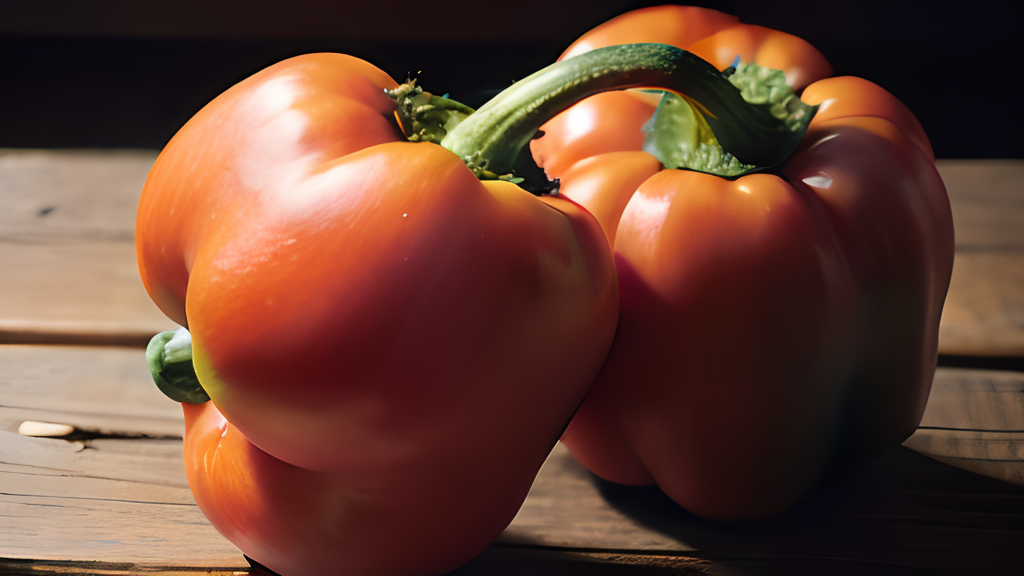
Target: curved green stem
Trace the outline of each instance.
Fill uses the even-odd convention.
[[[765,106],[748,102],[728,78],[709,63],[688,52],[671,46],[658,44],[633,44],[601,48],[552,65],[514,84],[458,124],[443,137],[441,145],[456,153],[470,165],[490,174],[510,173],[517,156],[544,123],[583,98],[605,91],[635,88],[656,88],[679,94],[699,112],[726,151],[743,163],[759,167],[774,166],[787,160],[798,146],[814,109],[794,110],[790,118],[778,118]]]
[[[191,336],[187,329],[182,328],[176,331],[165,331],[154,336],[148,345],[146,354],[152,377],[158,388],[167,396],[175,401],[196,404],[200,404],[211,399],[200,383],[196,374],[192,360]]]

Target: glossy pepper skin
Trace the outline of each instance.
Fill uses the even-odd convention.
[[[732,180],[697,172],[666,169],[642,148],[641,127],[654,111],[658,99],[642,93],[606,93],[585,100],[541,127],[545,135],[531,143],[533,155],[550,177],[561,179],[561,194],[581,203],[598,217],[614,250],[620,283],[620,325],[606,365],[562,439],[579,462],[603,478],[624,484],[656,484],[678,504],[703,517],[730,519],[762,518],[785,510],[807,493],[828,469],[854,467],[901,443],[919,424],[936,364],[938,323],[952,268],[953,228],[948,199],[925,134],[914,116],[885,90],[858,77],[831,78],[826,59],[806,42],[783,33],[739,23],[735,18],[701,8],[665,6],[627,13],[594,29],[572,45],[562,57],[617,43],[648,41],[668,43],[693,52],[724,70],[735,58],[782,70],[806,103],[820,105],[797,153],[781,168]]]
[[[152,298],[168,316],[191,330],[195,371],[213,402],[186,406],[185,466],[198,504],[214,525],[253,559],[283,574],[432,574],[454,569],[480,551],[509,523],[526,496],[534,476],[586,392],[610,345],[617,319],[617,285],[612,257],[596,219],[570,200],[536,197],[506,181],[480,182],[456,155],[434,144],[408,142],[397,127],[394,102],[384,92],[397,84],[373,65],[341,54],[314,54],[286,60],[243,81],[212,101],[181,129],[158,157],[141,196],[136,235],[140,273]]]

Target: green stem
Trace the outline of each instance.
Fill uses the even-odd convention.
[[[407,139],[414,142],[420,141],[425,142],[440,143],[446,134],[474,112],[472,108],[443,96],[437,96],[423,90],[413,78],[386,93],[396,103],[396,116]]]
[[[207,402],[210,398],[198,380],[192,360],[191,336],[187,329],[182,328],[176,331],[166,331],[158,334],[152,338],[147,348],[147,359],[153,379],[159,389],[167,396],[175,401],[196,404]]]
[[[441,140],[441,144],[461,157],[480,174],[509,174],[517,156],[544,123],[582,99],[601,92],[634,88],[656,88],[679,94],[701,114],[725,151],[744,163],[760,167],[774,166],[786,161],[796,150],[809,120],[794,123],[791,118],[780,119],[764,106],[748,103],[729,79],[709,63],[684,50],[662,44],[633,44],[601,48],[550,66],[514,84],[450,130]],[[798,115],[807,115],[807,111],[794,111]]]

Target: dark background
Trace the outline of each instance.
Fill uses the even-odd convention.
[[[316,51],[345,52],[369,60],[399,80],[417,71],[424,87],[476,106],[514,81],[552,62],[574,39],[597,24],[628,10],[665,2],[606,1],[589,4],[559,0],[523,0],[494,3],[453,0],[435,2],[398,0],[353,2],[237,0],[38,0],[19,2],[0,0],[0,147],[119,147],[160,148],[193,113],[224,89],[264,67],[289,56]],[[939,158],[1022,158],[1020,90],[1012,87],[1022,53],[1019,31],[1009,2],[982,0],[959,4],[865,0],[838,2],[804,0],[727,0],[695,3],[739,16],[743,21],[782,30],[804,38],[821,50],[839,75],[859,75],[880,84],[906,103],[922,122]]]

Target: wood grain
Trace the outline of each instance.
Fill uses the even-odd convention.
[[[1024,250],[1010,250],[1003,252],[993,250],[957,251],[949,292],[946,300],[940,325],[940,353],[967,356],[1024,357]]]
[[[1021,225],[1024,220],[1024,160],[1003,159],[973,160],[942,159],[937,161],[936,165],[947,189],[953,209],[957,251],[975,251],[981,249],[996,251],[1024,251],[1024,229]]]
[[[943,369],[937,372],[924,416],[919,429],[904,445],[938,460],[972,471],[1018,484],[1024,484],[1024,374],[989,370]]]
[[[76,150],[54,151],[6,149],[0,151],[0,204],[5,208],[0,214],[0,237],[5,241],[99,240],[132,242],[138,199],[147,175],[156,157],[153,151],[129,150]]]
[[[558,446],[545,464],[519,514],[488,552],[456,574],[696,574],[727,568],[770,567],[783,573],[841,573],[864,564],[930,566],[906,554],[903,545],[933,547],[946,564],[964,569],[977,552],[984,552],[990,569],[999,569],[1016,557],[1016,543],[1024,534],[1024,493],[1019,486],[960,470],[906,449],[899,450],[854,477],[831,479],[792,511],[763,523],[735,525],[704,521],[681,510],[656,489],[619,486],[594,478]],[[148,571],[183,573],[194,570],[246,571],[245,558],[209,525],[192,500],[181,463],[180,409],[151,385],[141,350],[109,347],[2,345],[0,349],[0,538],[0,558],[47,561],[41,573],[65,573],[87,559],[97,575],[115,565],[130,565]],[[921,432],[968,433],[1014,429],[1023,423],[1021,404],[1024,377],[1018,374],[940,368]],[[73,440],[22,437],[15,432],[24,417],[88,427],[107,435]],[[948,551],[941,546],[950,538],[959,538],[960,548]]]
[[[940,160],[937,164],[949,194],[953,212],[956,241],[956,252],[952,279],[940,326],[939,352],[952,355],[1024,357],[1024,225],[1024,160]]]
[[[0,295],[0,342],[124,344],[142,346],[154,332],[175,328],[150,301],[139,281],[134,257],[133,228],[138,197],[156,152],[149,151],[56,151],[0,150],[0,232]],[[945,354],[985,356],[1024,356],[1024,227],[1024,160],[940,160],[937,164],[947,187],[953,208],[957,237],[957,250],[952,282],[940,327],[940,351]]]
[[[710,561],[688,557],[657,555],[612,553],[492,546],[466,565],[450,573],[450,576],[521,576],[525,574],[544,576],[692,576],[721,573],[708,571],[714,567]],[[266,576],[270,573],[257,568],[172,567],[148,564],[83,561],[24,561],[0,558],[0,574],[23,574],[27,576],[107,576],[115,574],[144,574],[148,576]]]
[[[0,342],[90,343],[144,345],[154,333],[175,327],[151,302],[140,282],[134,255],[134,222],[139,193],[156,155],[150,151],[33,151],[1,150],[0,159],[0,247]]]
[[[154,437],[173,436],[180,437],[183,431],[183,418],[178,404],[166,398],[151,382],[143,351],[138,349],[68,346],[0,345],[0,431],[16,432],[22,420],[48,421],[69,424],[97,434],[130,436],[146,435]]]

